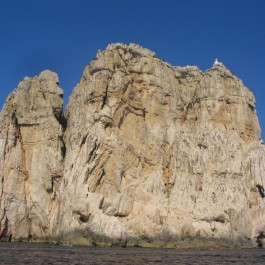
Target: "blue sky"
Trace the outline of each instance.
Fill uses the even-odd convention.
[[[84,68],[95,56],[98,49],[104,50],[108,44],[114,42],[137,43],[156,52],[157,56],[174,65],[196,65],[202,70],[209,69],[216,57],[235,73],[254,94],[257,102],[257,110],[261,126],[263,130],[262,137],[265,141],[265,78],[265,0],[259,0],[125,0],[0,0],[0,89],[1,93],[0,102],[1,108],[9,93],[15,88],[24,76],[35,76],[45,69],[49,69],[58,73],[61,87],[65,90],[65,99],[66,104],[71,92],[80,79]]]

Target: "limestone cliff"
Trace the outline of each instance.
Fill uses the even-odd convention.
[[[194,66],[174,67],[157,58],[154,53],[137,45],[112,44],[85,68],[82,78],[70,97],[64,118],[62,112],[61,92],[56,74],[46,71],[34,78],[24,80],[9,97],[1,113],[0,136],[1,211],[0,216],[2,237],[12,234],[14,239],[49,240],[82,244],[107,244],[153,246],[190,246],[201,245],[262,246],[265,233],[265,203],[262,192],[265,170],[265,148],[260,138],[260,129],[255,110],[255,100],[251,92],[222,63],[216,63],[204,73]]]
[[[57,195],[57,189],[63,175],[63,154],[64,146],[62,141],[63,133],[63,128],[60,122],[62,119],[62,96],[63,92],[58,85],[58,78],[56,74],[49,71],[43,71],[39,76],[32,78],[25,78],[8,98],[1,112],[0,121],[0,192],[1,203],[0,208],[1,237],[5,237],[12,234],[14,239],[20,239],[31,238],[32,236],[45,239],[49,236],[50,219],[54,205],[54,201]]]

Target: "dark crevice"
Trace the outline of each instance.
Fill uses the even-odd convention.
[[[53,176],[51,176],[51,187],[46,189],[46,190],[48,193],[52,193],[54,192],[54,188],[57,183],[57,187],[60,183],[60,178],[61,180],[62,176],[56,175]]]
[[[130,214],[124,213],[115,213],[114,216],[117,217],[126,217]]]
[[[112,121],[108,121],[110,122],[104,122],[104,127],[105,129],[110,128],[112,128],[114,124],[114,122]]]
[[[104,202],[104,197],[103,197],[99,204],[99,209],[102,209]]]
[[[79,216],[78,218],[80,222],[85,223],[87,223],[89,220],[90,214],[86,215],[83,214],[79,211],[74,211],[73,213]]]
[[[32,127],[40,125],[39,123],[31,123],[33,124],[27,123],[29,124],[25,123],[20,123],[22,124],[17,124],[18,127]]]
[[[103,102],[101,108],[102,110],[103,108],[108,102],[108,87],[107,85],[104,96],[103,97]]]
[[[60,112],[60,115],[58,116],[55,115],[55,117],[59,123],[62,127],[63,130],[62,135],[59,135],[59,141],[61,142],[61,146],[60,149],[62,157],[65,158],[66,154],[66,146],[63,138],[63,134],[65,131],[67,127],[67,120],[63,112]]]
[[[99,179],[97,180],[96,187],[99,186],[101,181],[105,175],[105,171],[103,167],[100,173]]]
[[[87,163],[89,163],[93,156],[94,157],[95,157],[95,153],[97,149],[98,149],[100,144],[97,144],[97,142],[95,142],[93,148],[89,154],[89,157]]]
[[[86,142],[86,141],[88,134],[87,135],[83,137],[81,144],[82,147]]]
[[[0,240],[4,239],[4,241],[9,241],[6,239],[10,237],[10,235],[8,235],[8,218],[6,217],[4,225],[4,229],[2,231],[0,235]],[[11,236],[12,238],[12,233]]]
[[[67,121],[66,117],[65,117],[63,112],[62,112],[58,115],[60,116],[56,116],[55,114],[55,117],[61,126],[62,126],[64,132],[66,130],[67,126]]]
[[[103,71],[107,71],[111,72],[111,70],[107,68],[96,68],[94,69],[90,66],[89,70],[90,74],[90,75],[94,75],[95,73]]]
[[[18,143],[17,142],[18,140],[21,144],[21,148],[23,153],[22,152],[23,160],[24,162],[25,153],[25,149],[24,151],[23,144],[21,131],[20,127],[22,126],[19,124],[18,125],[18,121],[15,115],[15,113],[13,113],[12,116],[12,121],[16,128],[16,138],[14,146]]]
[[[64,159],[66,155],[66,148],[63,138],[63,136],[60,136],[60,140],[62,145],[60,148],[61,154]]]
[[[42,93],[44,100],[46,100],[46,97],[44,92]]]
[[[79,217],[79,221],[84,222],[82,223],[87,223],[89,219],[89,216],[81,215]]]
[[[249,108],[253,111],[255,111],[255,107],[253,105],[249,104],[248,103]]]
[[[130,112],[128,107],[126,107],[123,112],[123,114],[119,121],[118,127],[121,128],[122,125],[125,119]]]
[[[264,198],[265,196],[265,192],[264,187],[258,184],[255,186],[257,187],[261,197]]]
[[[141,58],[145,56],[142,56],[142,54],[132,49],[127,50],[129,51],[130,54],[131,52],[132,58],[131,59],[137,58]]]
[[[225,216],[221,214],[222,215],[219,215],[213,218],[213,221],[221,223],[225,223],[226,221],[226,217]]]
[[[94,93],[93,91],[90,95],[90,97],[86,99],[84,103],[86,104],[90,104],[90,103],[92,104],[96,102],[98,102],[102,100],[102,96],[100,95],[94,95]]]
[[[17,118],[15,114],[16,113],[12,113],[11,119],[13,124],[17,126],[18,124]]]
[[[256,243],[257,242],[259,248],[262,248],[264,244],[263,242],[265,238],[265,233],[264,232],[260,232],[257,237]]]
[[[138,116],[140,116],[144,117],[146,111],[144,107],[140,106],[142,107],[139,106],[139,107],[132,105],[128,103],[128,105],[131,109],[131,112]],[[141,114],[136,112],[138,111],[142,111],[142,112]]]

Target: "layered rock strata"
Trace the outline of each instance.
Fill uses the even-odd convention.
[[[14,239],[47,240],[89,245],[109,244],[151,246],[262,246],[265,233],[265,204],[262,192],[265,170],[265,148],[260,138],[260,129],[256,114],[254,96],[235,75],[230,72],[222,63],[217,63],[204,73],[194,66],[174,67],[156,57],[154,53],[137,45],[112,44],[103,52],[99,52],[96,58],[85,68],[82,78],[70,97],[64,119],[62,113],[62,94],[56,74],[46,71],[34,78],[24,80],[9,97],[1,113],[0,141],[1,207],[1,237],[12,234]]]

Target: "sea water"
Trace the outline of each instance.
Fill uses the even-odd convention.
[[[37,243],[8,243],[0,242],[0,264],[59,264],[97,264],[101,265],[106,264],[139,264],[143,265],[148,264],[193,264],[197,265],[212,264],[265,264],[265,250],[263,249],[204,249],[171,249],[139,248],[101,247],[85,247],[66,245],[60,245]]]

